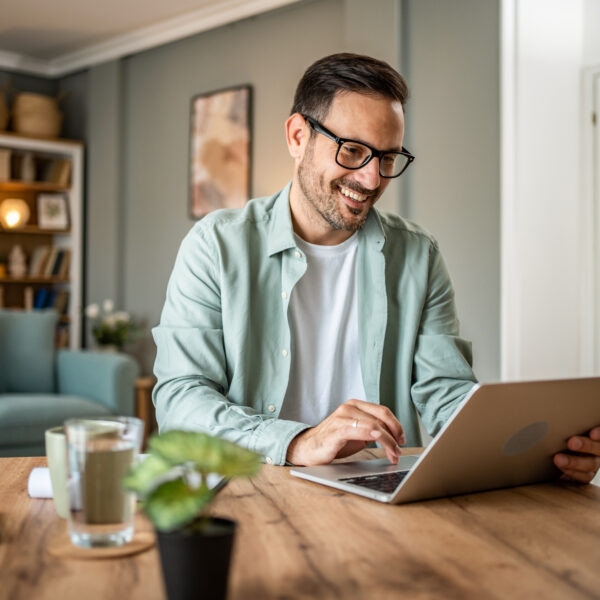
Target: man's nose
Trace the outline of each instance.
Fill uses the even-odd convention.
[[[357,171],[361,185],[367,189],[374,190],[379,187],[380,183],[379,166],[379,157],[373,157],[368,163],[359,169]]]

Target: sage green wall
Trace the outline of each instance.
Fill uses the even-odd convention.
[[[407,145],[417,157],[407,181],[410,187],[404,206],[411,218],[432,232],[438,240],[455,286],[462,335],[473,342],[475,371],[482,381],[498,380],[500,376],[500,177],[499,0],[453,0],[449,2],[434,0],[405,0],[404,27],[409,52],[406,68],[412,96],[407,109]]]

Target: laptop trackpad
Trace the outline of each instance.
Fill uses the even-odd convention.
[[[420,455],[407,455],[400,457],[396,465],[390,463],[387,458],[339,463],[330,466],[335,468],[335,477],[347,477],[357,475],[363,475],[373,473],[380,473],[410,470],[420,457]]]

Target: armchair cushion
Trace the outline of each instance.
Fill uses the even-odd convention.
[[[56,311],[37,311],[33,312],[0,310],[0,392],[13,393],[51,393],[55,392],[54,369],[55,350],[54,350],[57,315]]]
[[[129,356],[124,354],[60,350],[57,354],[57,385],[59,393],[86,397],[102,405],[114,414],[129,416],[134,414],[134,399],[135,379],[138,373],[138,364]]]
[[[65,420],[72,417],[101,416],[111,414],[108,409],[90,400],[81,397],[50,394],[2,394],[0,398],[0,456],[4,447],[26,446],[43,443],[45,430],[49,428],[62,425]]]

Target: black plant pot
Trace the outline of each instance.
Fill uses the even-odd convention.
[[[236,525],[235,521],[219,518],[208,518],[202,531],[179,530],[167,533],[156,531],[164,581],[169,600],[182,600],[202,598],[204,600],[224,600],[226,596],[230,561]]]

